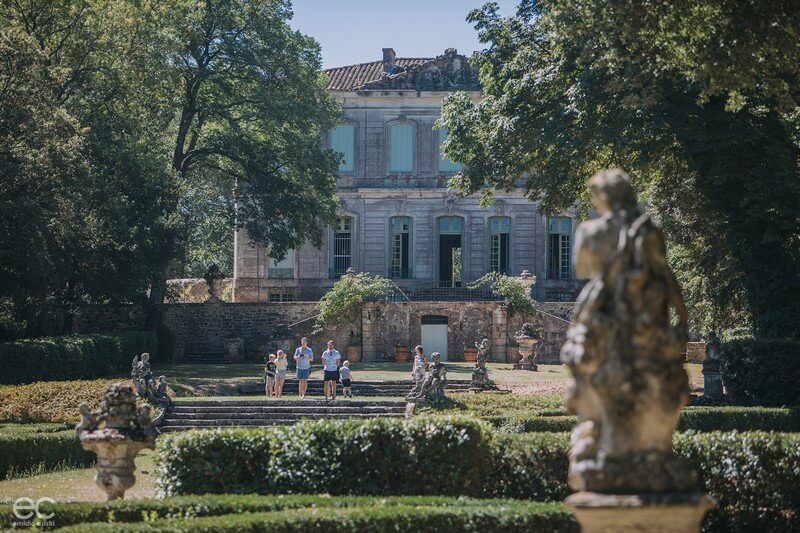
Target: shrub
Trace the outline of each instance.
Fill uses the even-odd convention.
[[[176,344],[176,337],[173,331],[166,325],[162,324],[159,328],[157,334],[157,351],[155,355],[155,359],[151,359],[152,362],[163,364],[172,362],[174,357],[174,352]]]
[[[723,343],[721,352],[722,358],[722,377],[728,392],[735,401],[770,406],[800,406],[800,363],[800,339],[774,339],[746,338],[738,337]]]
[[[26,385],[8,386],[0,386],[0,422],[56,422],[74,424],[79,420],[78,407],[82,402],[86,402],[94,409],[98,407],[104,393],[108,386],[119,380],[102,379],[90,381],[58,381],[40,382]]]
[[[319,302],[319,313],[316,319],[314,328],[316,332],[320,332],[324,329],[351,322],[357,318],[362,303],[368,300],[379,301],[386,301],[394,295],[403,295],[402,291],[390,280],[380,276],[370,276],[364,272],[352,275],[347,275],[338,280]]]
[[[3,452],[0,456],[0,479],[25,476],[68,468],[87,467],[94,463],[94,455],[83,450],[74,430],[65,430],[65,425],[47,425],[38,424],[30,426],[0,426],[0,448]]]
[[[229,429],[168,435],[159,440],[157,477],[159,490],[166,495],[206,493],[282,493],[327,492],[334,494],[401,494],[480,495],[488,464],[484,456],[492,450],[490,434],[486,425],[475,420],[454,418],[422,419],[406,421],[388,419],[336,422],[327,421],[302,423],[292,426],[261,429]]]
[[[101,334],[78,335],[20,340],[14,342],[0,343],[0,384],[18,384],[49,380],[88,379],[104,376],[126,374],[129,370],[133,356],[145,352],[156,353],[158,344],[156,335],[149,332],[130,331]]]
[[[41,511],[53,515],[54,527],[75,526],[76,531],[106,530],[110,531],[146,529],[157,530],[178,527],[182,530],[245,530],[296,531],[305,529],[363,531],[428,530],[446,525],[454,530],[473,530],[478,526],[494,531],[515,527],[551,531],[577,531],[575,520],[562,504],[548,504],[503,500],[478,500],[466,498],[422,497],[337,497],[310,495],[270,497],[250,495],[204,495],[151,500],[123,500],[101,503],[74,503],[42,504]],[[0,512],[0,527],[10,527],[15,519],[7,507]],[[249,513],[246,520],[240,519],[241,513]],[[443,517],[442,526],[434,525]],[[434,517],[431,527],[428,516]],[[105,523],[89,526],[93,522]]]

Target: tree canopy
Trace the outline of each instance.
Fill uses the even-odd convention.
[[[792,3],[726,2],[719,0],[676,2],[523,0],[514,17],[500,18],[496,4],[489,4],[469,14],[487,48],[475,57],[485,94],[477,104],[461,93],[447,98],[441,122],[451,134],[445,146],[447,156],[468,166],[453,183],[464,192],[513,187],[522,181],[531,199],[539,200],[544,212],[557,212],[577,202],[586,207],[584,179],[601,168],[620,166],[630,172],[642,197],[664,225],[685,287],[693,280],[689,301],[697,327],[725,327],[727,318],[749,316],[757,332],[767,334],[792,332],[800,316],[800,177],[798,173],[798,57],[800,14]]]

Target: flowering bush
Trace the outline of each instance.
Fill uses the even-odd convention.
[[[378,276],[372,276],[362,273],[344,276],[334,284],[330,291],[323,296],[319,303],[319,313],[315,323],[315,331],[319,332],[324,328],[334,327],[340,324],[352,321],[356,319],[362,303],[368,300],[386,301],[393,295],[403,294],[401,290],[391,280]]]

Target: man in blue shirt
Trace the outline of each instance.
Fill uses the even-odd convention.
[[[322,355],[324,367],[324,390],[326,402],[329,398],[329,394],[331,400],[335,400],[337,383],[339,378],[338,363],[341,358],[340,353],[336,350],[334,341],[330,340],[327,344],[327,350]]]
[[[308,341],[306,337],[301,338],[301,346],[297,348],[294,355],[294,359],[296,363],[299,396],[301,399],[305,397],[310,371],[311,363],[313,360],[313,351],[308,345]]]

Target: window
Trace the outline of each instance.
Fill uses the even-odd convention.
[[[278,278],[282,279],[294,277],[295,255],[294,250],[288,250],[283,260],[279,261],[275,261],[274,259],[270,259],[268,265],[268,278]]]
[[[268,301],[272,303],[290,302],[294,302],[294,295],[291,293],[268,293]]]
[[[390,270],[389,274],[391,278],[411,278],[410,263],[410,255],[411,217],[394,217],[390,219],[390,262]]]
[[[572,220],[568,217],[552,217],[548,219],[548,277],[551,279],[568,279],[572,278],[571,240]]]
[[[438,269],[439,287],[461,287],[463,266],[462,249],[462,237],[464,226],[464,219],[455,215],[438,218]]]
[[[457,172],[462,170],[462,165],[445,158],[443,154],[442,144],[443,144],[447,137],[447,132],[444,128],[438,129],[439,141],[439,171],[444,172]]]
[[[492,217],[490,220],[490,271],[508,275],[510,270],[509,260],[510,256],[510,224],[511,222],[509,217]]]
[[[337,152],[343,156],[339,166],[339,172],[353,172],[354,168],[355,151],[355,126],[346,124],[336,127],[331,133],[331,147],[333,151]]]
[[[395,124],[390,127],[390,146],[391,150],[390,157],[390,172],[413,172],[414,168],[414,152],[413,148],[414,132],[414,127],[410,124]]]
[[[352,218],[346,216],[339,217],[333,230],[332,247],[332,276],[340,276],[345,273],[352,265]]]

